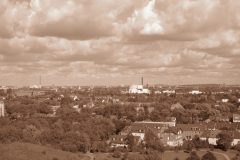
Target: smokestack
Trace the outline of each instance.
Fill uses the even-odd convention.
[[[141,84],[144,85],[143,78],[142,76],[141,79]]]

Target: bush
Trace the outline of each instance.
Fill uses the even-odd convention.
[[[114,151],[112,155],[112,157],[116,158],[120,158],[121,157],[121,153],[118,151]]]
[[[217,159],[213,153],[208,151],[206,154],[205,153],[201,159],[202,160],[217,160]]]
[[[200,160],[200,158],[197,154],[196,152],[191,152],[190,155],[186,160]]]
[[[45,155],[46,155],[46,151],[42,151],[42,154]]]
[[[60,144],[63,151],[73,152],[77,152],[78,151],[78,147],[74,144],[66,142],[64,142]]]

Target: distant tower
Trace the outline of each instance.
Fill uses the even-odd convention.
[[[4,117],[5,115],[5,109],[4,102],[2,101],[0,101],[0,117]]]
[[[142,76],[141,79],[141,84],[144,85],[143,78]]]

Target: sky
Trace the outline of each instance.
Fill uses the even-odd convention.
[[[240,84],[240,1],[236,0],[139,0],[123,0],[119,1],[109,0],[0,0],[0,85],[28,85],[39,84],[39,77],[42,76],[42,85],[110,85],[137,84],[141,82],[140,78],[144,76],[144,82],[150,84],[202,84],[211,83]]]

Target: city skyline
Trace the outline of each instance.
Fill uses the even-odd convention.
[[[82,0],[78,1],[68,0],[1,0],[0,6],[0,85],[31,85],[39,83],[39,76],[42,76],[42,85],[107,85],[140,84],[142,76],[147,84],[174,84],[178,85],[185,84],[239,84],[240,76],[240,50],[239,46],[240,24],[240,2],[232,0],[227,1],[221,0],[185,0],[181,1],[173,0],[162,0],[112,1],[108,0],[104,1]]]

